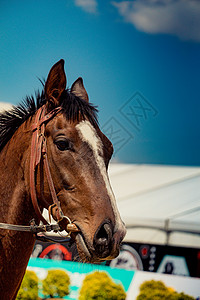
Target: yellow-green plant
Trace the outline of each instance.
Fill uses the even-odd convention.
[[[183,293],[178,293],[171,288],[166,287],[164,283],[161,281],[149,280],[151,281],[145,281],[140,287],[140,293],[137,297],[137,300],[195,300],[194,298]]]
[[[69,294],[70,277],[69,276],[65,271],[61,270],[49,270],[47,276],[42,282],[43,290],[43,294],[46,296],[50,296],[51,298],[58,297],[63,297]]]
[[[24,277],[20,288],[18,292],[16,300],[37,300],[38,298],[38,278],[35,272],[27,270]]]
[[[80,292],[79,296],[79,300],[94,300],[92,299],[101,300],[122,300],[126,299],[126,294],[122,285],[114,283],[111,278],[110,278],[106,272],[99,272],[97,271],[85,276]]]

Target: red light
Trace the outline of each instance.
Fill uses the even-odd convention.
[[[145,257],[147,256],[148,252],[148,251],[147,247],[143,247],[141,251],[142,256]]]

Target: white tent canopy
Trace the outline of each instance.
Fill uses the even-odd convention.
[[[2,112],[6,110],[10,110],[12,107],[13,106],[9,103],[5,102],[0,102],[0,112]]]
[[[134,242],[165,244],[183,246],[200,247],[200,168],[194,167],[176,167],[172,166],[117,164],[112,163],[109,170],[111,183],[116,197],[121,216],[127,227],[127,233],[126,240]]]

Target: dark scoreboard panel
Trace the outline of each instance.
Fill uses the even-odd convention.
[[[105,264],[110,266],[132,270],[141,270],[145,271],[187,276],[196,277],[200,277],[200,249],[192,248],[177,247],[171,246],[150,244],[134,243],[123,243],[120,254],[117,258],[111,261],[107,261]],[[75,244],[70,245],[67,243],[47,243],[37,241],[33,249],[32,257],[36,257],[63,260],[73,260],[78,261],[79,259]]]
[[[160,245],[147,244],[133,243],[127,243],[123,245],[119,256],[108,264],[114,267],[124,268],[129,269],[133,269],[170,274],[195,277],[200,277],[200,249],[179,247]]]

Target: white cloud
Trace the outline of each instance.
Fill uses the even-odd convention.
[[[96,13],[97,11],[97,1],[95,0],[75,0],[75,5],[80,7],[85,11],[91,13]]]
[[[118,10],[119,14],[123,17],[125,21],[130,23],[134,25],[138,30],[149,33],[154,34],[161,33],[174,35],[184,40],[191,40],[200,42],[200,0],[137,0],[133,1],[111,2]]]

